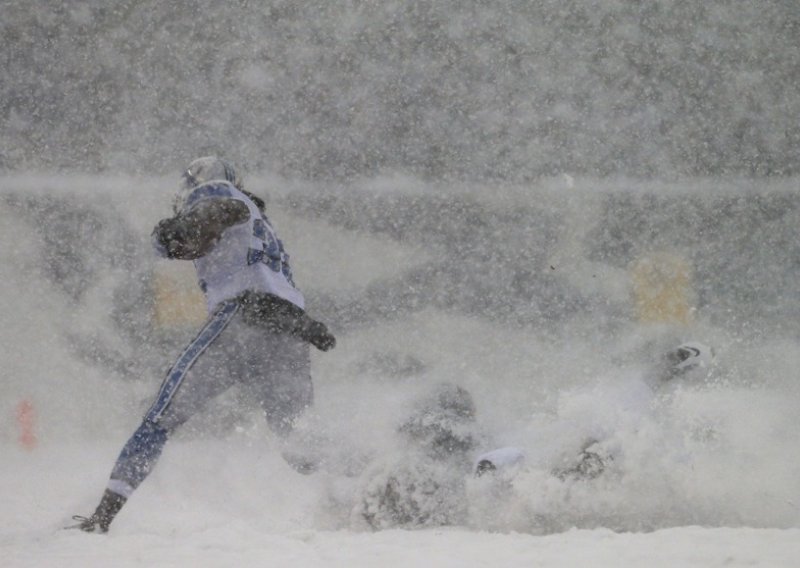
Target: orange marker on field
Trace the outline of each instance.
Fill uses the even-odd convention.
[[[24,448],[29,450],[33,449],[37,445],[37,441],[34,430],[35,426],[35,413],[33,405],[30,401],[26,399],[19,402],[16,411],[16,418],[20,433],[19,438],[19,444]]]

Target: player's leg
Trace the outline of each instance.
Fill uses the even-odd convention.
[[[140,425],[124,446],[112,470],[109,481],[100,503],[92,517],[81,518],[78,527],[88,532],[106,532],[111,522],[127,500],[153,469],[171,433],[198,411],[210,400],[232,385],[233,379],[227,371],[226,363],[235,349],[236,340],[225,330],[236,313],[236,304],[225,304],[210,317],[197,336],[183,352],[169,371],[152,405]]]
[[[310,368],[310,354],[308,344],[292,336],[269,334],[259,330],[257,336],[252,338],[250,345],[251,355],[247,361],[247,369],[242,381],[244,387],[252,398],[261,406],[270,429],[280,437],[286,448],[282,455],[292,467],[303,473],[307,473],[313,470],[315,466],[314,461],[302,440],[292,435],[296,420],[313,404],[314,394]]]

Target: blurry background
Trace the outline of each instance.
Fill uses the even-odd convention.
[[[148,245],[151,228],[169,209],[180,168],[199,155],[219,152],[243,168],[247,188],[266,198],[269,216],[284,241],[310,312],[330,325],[340,341],[333,353],[312,355],[317,399],[314,418],[353,455],[386,452],[411,399],[437,381],[457,382],[472,391],[482,426],[500,443],[537,448],[537,425],[558,420],[574,389],[600,384],[590,406],[614,413],[618,401],[603,395],[604,378],[661,354],[664,337],[700,340],[715,347],[718,363],[709,382],[682,394],[648,433],[629,432],[636,469],[625,483],[582,495],[577,505],[536,479],[530,494],[535,506],[572,524],[637,529],[680,524],[798,526],[796,422],[800,401],[800,265],[798,176],[800,172],[800,8],[795,1],[566,1],[86,2],[0,1],[0,47],[4,72],[0,87],[0,344],[1,442],[17,452],[25,423],[32,423],[42,461],[63,446],[62,467],[79,460],[84,476],[71,481],[91,505],[123,440],[138,423],[171,361],[204,318],[190,263],[156,261]],[[233,489],[215,492],[237,518],[257,494],[266,502],[252,517],[279,524],[296,514],[291,502],[272,508],[282,489],[263,496],[261,475],[288,478],[295,494],[305,494],[275,451],[251,449],[273,443],[260,418],[233,389],[181,433],[174,455],[142,490],[156,506],[170,490],[190,501],[208,493],[203,483],[226,463],[230,445],[241,447],[228,472]],[[661,446],[660,433],[689,441],[693,470],[681,469]],[[64,503],[60,485],[46,482],[54,508]],[[191,452],[211,434],[227,443]],[[207,473],[195,483],[185,483],[196,467]]]
[[[527,180],[556,173],[674,177],[682,175],[787,175],[800,171],[800,96],[800,9],[793,0],[729,0],[644,2],[636,0],[385,1],[340,0],[303,2],[234,0],[229,2],[126,0],[69,2],[1,0],[0,37],[4,79],[0,85],[0,167],[8,169],[55,169],[165,173],[199,153],[222,152],[253,170],[313,178],[346,178],[398,171],[428,178]]]

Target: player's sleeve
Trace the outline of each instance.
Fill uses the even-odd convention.
[[[308,316],[304,310],[290,302],[273,294],[247,290],[238,297],[243,309],[242,314],[245,322],[274,332],[291,334],[313,345],[321,351],[328,351],[336,346],[336,340],[334,336],[328,329],[326,325]]]
[[[191,260],[201,257],[210,252],[222,233],[229,227],[246,221],[250,216],[248,207],[245,202],[232,196],[225,184],[211,184],[197,189],[190,196],[185,206],[176,216],[160,221],[153,230],[152,237],[153,244],[158,254],[167,258]]]

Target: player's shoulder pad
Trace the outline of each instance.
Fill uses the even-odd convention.
[[[237,189],[230,183],[222,180],[212,181],[203,184],[194,189],[187,199],[183,209],[189,209],[198,202],[205,199],[214,198],[227,198],[243,200],[241,195]]]

